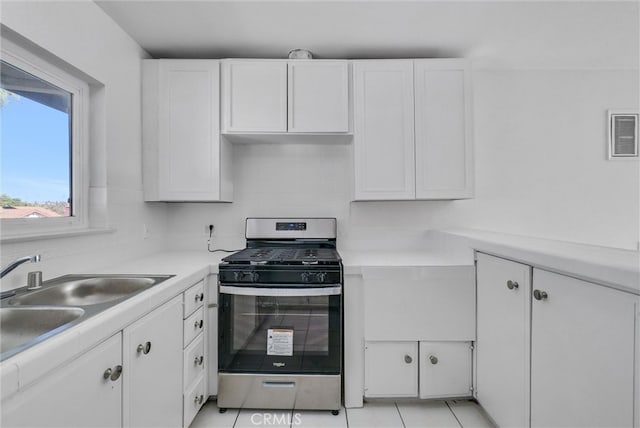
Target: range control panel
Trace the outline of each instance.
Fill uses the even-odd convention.
[[[276,230],[279,231],[303,231],[307,230],[307,223],[305,222],[276,222]]]

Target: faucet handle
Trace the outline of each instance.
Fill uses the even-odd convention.
[[[31,271],[33,272],[28,272],[27,280],[28,288],[26,289],[30,290],[37,289],[42,287],[42,272],[40,271]]]

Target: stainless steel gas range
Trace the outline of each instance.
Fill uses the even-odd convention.
[[[341,403],[342,349],[342,300],[343,268],[341,259],[336,249],[336,218],[247,218],[246,223],[246,248],[223,259],[219,267],[218,402],[221,411],[228,408],[283,409],[323,409],[338,413]]]

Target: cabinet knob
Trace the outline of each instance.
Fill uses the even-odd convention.
[[[117,365],[114,370],[110,377],[111,380],[114,381],[118,380],[122,373],[123,368],[122,367],[121,365]]]
[[[507,288],[510,290],[518,289],[519,285],[518,282],[510,280],[508,280],[507,283]]]
[[[203,356],[198,357],[196,356],[194,360],[194,365],[202,365],[203,363]]]
[[[196,320],[194,324],[194,328],[201,328],[199,329],[203,328],[203,320]]]
[[[428,357],[430,362],[434,365],[438,363],[438,358],[436,356],[432,355],[431,355]]]
[[[103,379],[107,380],[116,381],[120,376],[122,372],[122,367],[121,365],[117,365],[114,369],[110,368],[106,369],[103,374]]]
[[[204,294],[202,293],[198,294],[196,294],[195,297],[195,302],[202,302],[204,299]]]
[[[407,355],[404,356],[404,359],[405,363],[409,364],[412,363],[413,360],[411,356],[407,354]]]
[[[203,403],[204,398],[202,394],[200,396],[196,395],[194,398],[194,403],[198,405]]]
[[[547,292],[536,289],[533,293],[535,299],[541,301],[541,300],[545,300],[548,298],[548,294]]]
[[[150,352],[151,346],[151,342],[147,342],[143,345],[144,344],[139,344],[137,348],[137,353],[147,354]]]

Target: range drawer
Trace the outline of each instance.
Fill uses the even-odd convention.
[[[184,342],[183,346],[186,347],[192,342],[194,338],[204,330],[204,326],[205,322],[204,317],[204,308],[202,307],[198,309],[184,321]]]
[[[200,334],[197,338],[193,340],[189,346],[184,350],[184,382],[185,388],[191,387],[190,386],[198,376],[204,372],[205,363],[204,344],[204,335]]]
[[[184,311],[183,318],[188,318],[197,309],[203,306],[205,296],[204,293],[204,281],[200,281],[194,285],[184,292],[184,298],[183,305]]]

